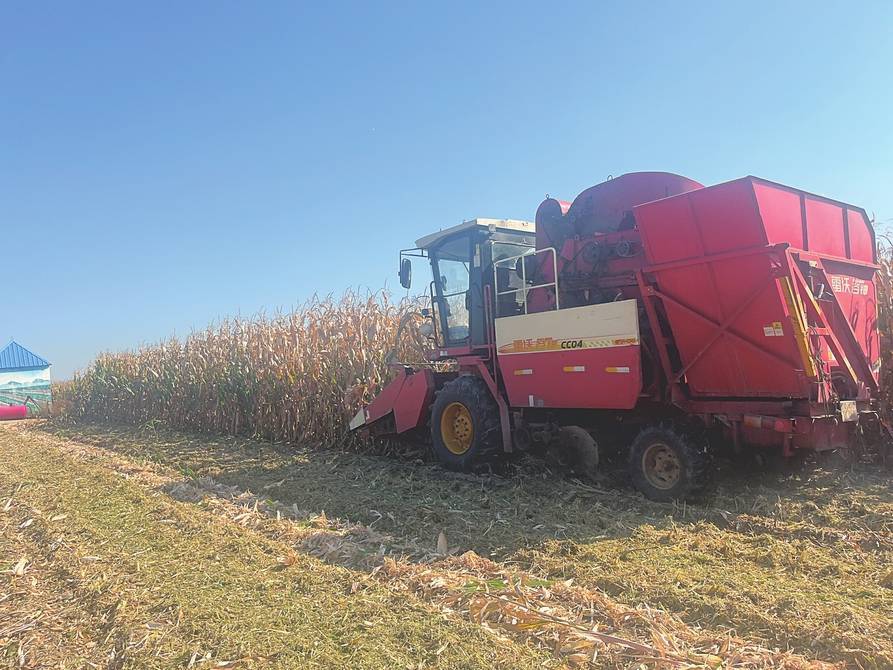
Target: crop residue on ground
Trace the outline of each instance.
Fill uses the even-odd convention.
[[[25,554],[35,574],[53,562],[77,573],[58,582],[80,594],[68,616],[101,621],[114,605],[114,634],[96,641],[104,654],[152,655],[166,668],[190,648],[186,663],[208,657],[274,667],[301,667],[296,659],[344,663],[341,645],[347,635],[369,668],[389,654],[430,667],[485,667],[509,662],[554,665],[636,666],[822,667],[824,663],[881,668],[893,663],[893,576],[889,571],[893,532],[893,498],[886,478],[869,469],[836,472],[814,469],[795,477],[722,478],[718,490],[701,504],[674,507],[649,503],[620,486],[592,487],[549,472],[541,461],[526,462],[502,477],[456,476],[419,462],[316,450],[284,450],[251,440],[198,438],[172,432],[80,426],[49,431],[32,427],[3,432],[4,447],[21,464],[2,473],[3,494],[13,501],[3,535],[10,569]],[[320,639],[318,657],[298,640],[279,638],[270,630],[282,628]],[[37,624],[5,641],[11,659],[26,636],[43,629]],[[49,553],[37,532],[54,539],[60,522],[64,543]],[[263,633],[246,624],[262,613],[272,620]],[[313,603],[307,626],[295,623]],[[405,637],[414,653],[395,651]],[[52,591],[53,581],[37,581]]]

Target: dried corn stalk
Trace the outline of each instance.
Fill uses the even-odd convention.
[[[360,404],[372,398],[390,377],[385,358],[393,348],[395,335],[402,318],[418,306],[413,303],[392,304],[385,293],[361,296],[350,291],[339,299],[312,299],[294,312],[251,319],[231,318],[180,340],[175,338],[131,352],[101,354],[85,372],[57,390],[57,408],[70,417],[119,423],[142,424],[158,421],[171,426],[220,433],[249,435],[271,440],[307,444],[330,444],[346,439],[345,426]],[[395,351],[398,360],[420,360],[424,346],[413,319],[405,319],[407,326]]]

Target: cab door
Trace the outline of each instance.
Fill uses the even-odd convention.
[[[466,234],[449,238],[430,251],[434,278],[434,298],[444,347],[468,346],[473,323],[471,293],[472,240],[470,235]]]

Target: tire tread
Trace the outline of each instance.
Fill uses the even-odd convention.
[[[465,472],[472,470],[475,465],[485,461],[499,451],[499,441],[500,429],[498,408],[487,385],[481,378],[470,375],[462,375],[444,384],[442,388],[436,392],[432,406],[430,420],[432,449],[439,462],[448,469]],[[440,416],[447,405],[457,401],[462,402],[471,411],[474,428],[474,442],[467,452],[459,456],[452,453],[443,445],[440,434]]]

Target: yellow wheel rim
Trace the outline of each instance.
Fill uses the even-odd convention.
[[[656,488],[663,490],[672,489],[679,481],[682,475],[683,467],[677,453],[666,444],[658,442],[649,446],[643,454],[642,459],[643,473],[650,484]]]
[[[442,440],[449,451],[456,455],[463,455],[470,449],[474,438],[474,429],[471,414],[465,405],[460,402],[453,402],[446,407],[441,416],[440,427]]]

